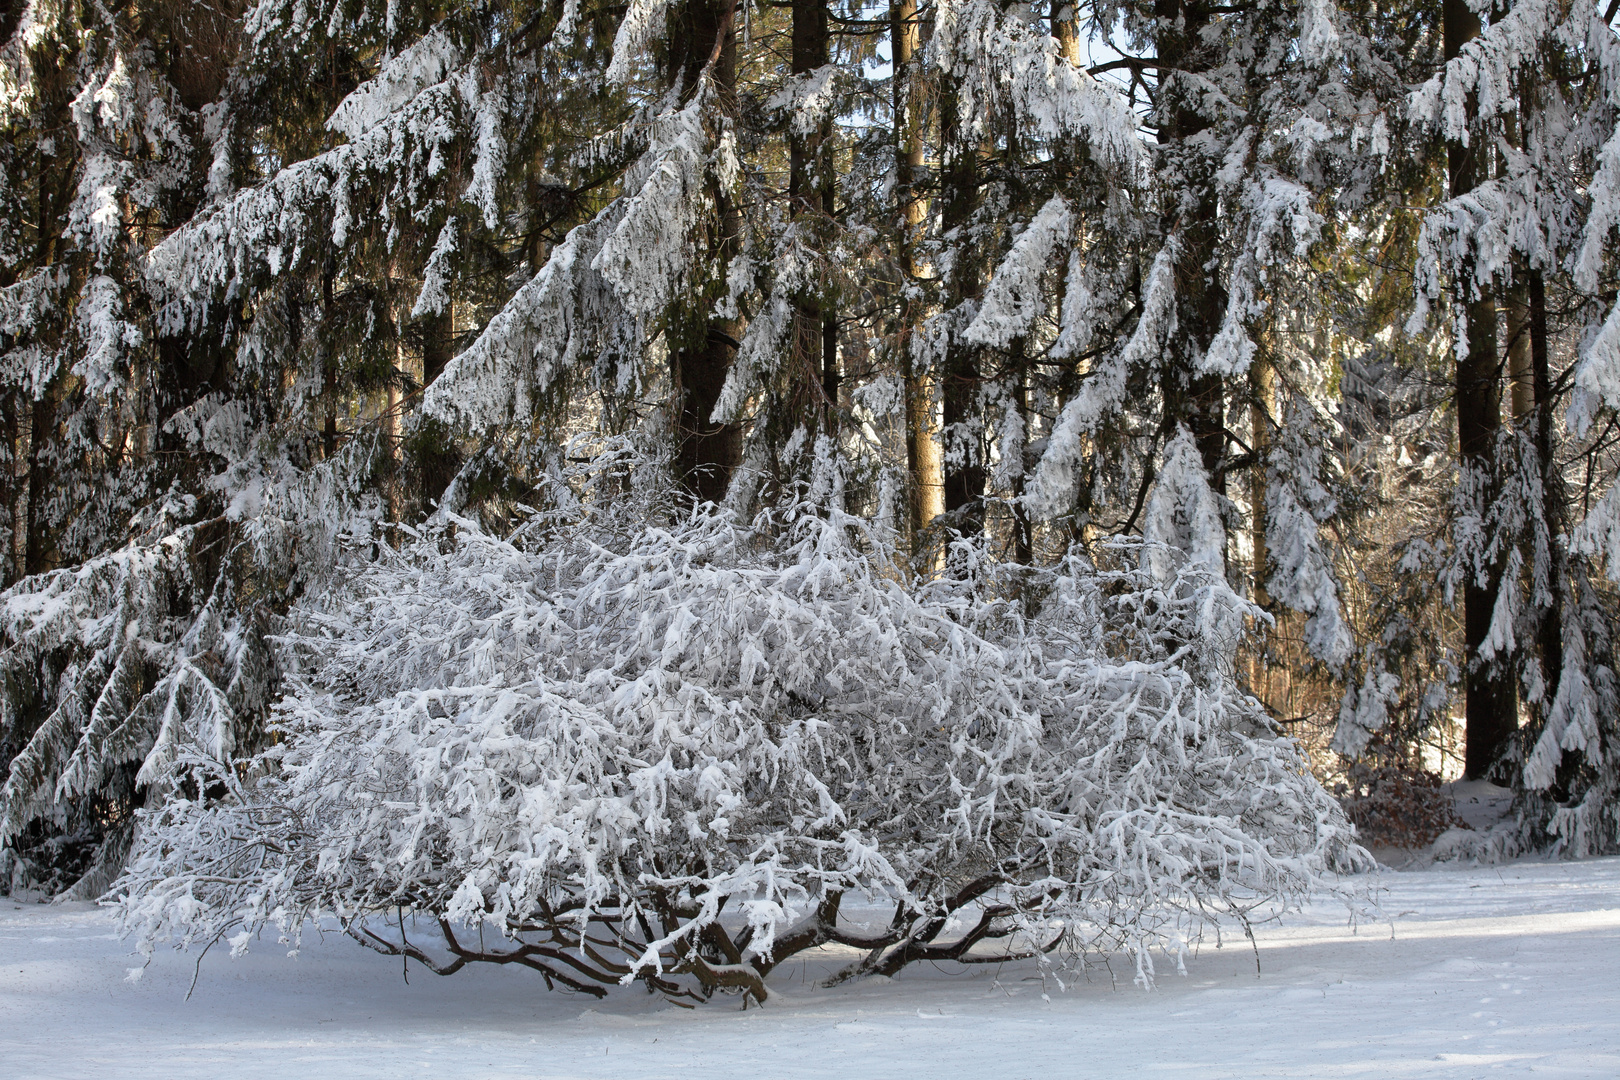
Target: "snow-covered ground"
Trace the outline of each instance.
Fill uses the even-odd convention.
[[[414,968],[407,986],[398,965],[338,937],[308,942],[296,960],[265,943],[243,960],[207,957],[190,1002],[191,958],[162,953],[136,985],[124,979],[135,960],[115,937],[109,915],[89,905],[38,906],[0,899],[0,1076],[12,1078],[288,1078],[408,1077],[643,1078],[963,1077],[1398,1078],[1620,1076],[1620,859],[1385,874],[1382,904],[1392,922],[1348,931],[1341,907],[1325,903],[1257,933],[1261,971],[1245,941],[1200,952],[1185,978],[1164,974],[1153,992],[1110,983],[1105,971],[1046,1000],[1031,968],[986,969],[960,976],[915,969],[898,981],[817,991],[787,976],[768,1008],[741,1013],[725,1003],[688,1013],[628,991],[601,1002],[546,992],[531,972],[476,969],[443,979]]]

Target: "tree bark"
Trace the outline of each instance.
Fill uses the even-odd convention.
[[[742,456],[742,426],[739,422],[718,423],[711,418],[733,361],[742,329],[735,320],[711,318],[711,306],[701,294],[667,330],[675,424],[675,469],[677,482],[697,502],[721,502]],[[667,75],[672,86],[678,79],[684,93],[691,94],[708,65],[724,113],[734,115],[736,108],[735,0],[689,0],[680,13],[670,19]],[[710,281],[725,282],[726,268],[737,251],[741,228],[740,216],[729,193],[710,180],[709,194],[712,211],[708,229],[707,266]]]
[[[1267,459],[1271,450],[1276,390],[1276,373],[1268,357],[1263,350],[1256,353],[1249,370],[1251,443],[1255,458],[1249,477],[1251,514],[1252,584],[1255,602],[1264,609],[1270,606],[1270,600],[1267,587],[1270,571],[1267,523]]]
[[[338,431],[337,420],[339,389],[338,357],[329,340],[331,336],[323,324],[319,346],[322,359],[324,416],[322,440],[323,458],[329,460],[336,452]],[[336,272],[335,261],[329,256],[321,274],[322,324],[334,319],[334,285]]]
[[[1566,531],[1566,495],[1555,457],[1552,424],[1555,404],[1550,374],[1548,312],[1543,270],[1526,266],[1524,275],[1525,333],[1528,345],[1529,388],[1532,407],[1533,436],[1541,485],[1541,510],[1549,548],[1549,599],[1537,623],[1537,648],[1543,681],[1543,713],[1558,693],[1564,662],[1562,634],[1563,615],[1568,603],[1565,551],[1557,540]],[[1532,72],[1521,83],[1520,117],[1514,124],[1520,147],[1527,145],[1529,132],[1524,127],[1537,113],[1538,77]]]
[[[1033,526],[1023,500],[1026,485],[1025,474],[1029,464],[1029,457],[1026,451],[1023,461],[1019,462],[1014,484],[1012,505],[1013,523],[1013,561],[1020,565],[1030,565],[1034,561]],[[1032,418],[1030,387],[1030,366],[1024,339],[1020,338],[1015,343],[1014,355],[1016,366],[1016,404],[1023,427],[1027,444]]]
[[[1051,31],[1058,44],[1060,53],[1072,66],[1081,67],[1080,38],[1075,5],[1069,0],[1054,0],[1052,6]]]
[[[1165,233],[1177,237],[1180,245],[1176,265],[1178,340],[1173,347],[1174,362],[1166,365],[1161,386],[1165,404],[1164,433],[1168,438],[1179,424],[1185,424],[1193,436],[1213,489],[1225,492],[1224,382],[1219,375],[1198,373],[1196,366],[1219,330],[1228,300],[1214,272],[1220,233],[1212,163],[1194,142],[1210,126],[1179,75],[1201,70],[1208,65],[1202,54],[1202,35],[1212,16],[1204,6],[1185,0],[1155,0],[1158,28],[1157,53],[1161,75],[1158,134],[1182,187],[1180,199],[1172,205]]]
[[[893,102],[896,148],[896,179],[898,258],[903,296],[898,339],[899,364],[904,384],[907,459],[909,475],[908,505],[914,556],[923,553],[925,528],[944,511],[943,470],[935,413],[938,396],[937,381],[914,361],[913,332],[923,313],[912,292],[923,273],[916,256],[916,247],[926,219],[926,204],[918,189],[918,178],[923,166],[923,93],[914,65],[920,42],[916,0],[896,0],[890,7]]]
[[[1535,405],[1535,398],[1529,336],[1528,265],[1522,257],[1514,257],[1513,262],[1513,280],[1503,292],[1502,305],[1505,320],[1507,365],[1510,390],[1510,415],[1516,428],[1530,422]],[[1524,144],[1517,116],[1507,116],[1503,121],[1505,140],[1523,150]],[[1505,178],[1499,162],[1499,176]]]
[[[1548,598],[1537,619],[1536,645],[1543,684],[1541,706],[1543,716],[1557,693],[1563,666],[1562,617],[1566,602],[1565,560],[1558,541],[1565,525],[1563,485],[1554,457],[1552,422],[1553,405],[1548,352],[1547,303],[1543,273],[1521,258],[1514,261],[1515,280],[1506,302],[1512,419],[1522,433],[1527,429],[1534,449],[1540,484],[1540,514],[1548,546]],[[1521,150],[1528,146],[1526,125],[1536,113],[1537,79],[1532,72],[1521,82],[1519,115],[1505,119],[1509,140]]]
[[[395,306],[395,352],[393,369],[389,373],[382,395],[381,433],[387,445],[388,473],[386,481],[386,495],[389,521],[398,523],[404,515],[403,470],[403,449],[400,436],[400,419],[402,408],[400,381],[408,367],[404,332],[408,316],[408,307]],[[397,547],[400,537],[399,530],[390,528],[389,532],[390,542]]]
[[[1516,427],[1531,422],[1536,402],[1532,367],[1528,312],[1529,305],[1525,271],[1516,266],[1515,281],[1504,293],[1503,304],[1507,342],[1508,371],[1510,387],[1510,415]]]
[[[979,418],[978,400],[981,377],[978,349],[960,340],[960,332],[953,332],[947,347],[942,382],[943,415],[946,446],[943,482],[944,511],[952,516],[952,524],[965,535],[975,535],[982,530],[985,468],[975,421]],[[948,84],[941,93],[940,135],[943,163],[941,182],[941,224],[944,234],[958,233],[948,281],[947,304],[952,310],[977,300],[983,291],[983,262],[977,243],[962,234],[969,228],[980,201],[979,146],[970,131],[967,117],[962,117],[956,89]]]
[[[793,337],[796,384],[803,385],[804,406],[801,418],[829,432],[835,430],[838,411],[837,310],[824,285],[821,295],[807,293],[796,300]],[[789,212],[794,223],[815,233],[818,246],[827,238],[835,208],[835,176],[829,156],[833,124],[829,116],[811,133],[789,132]],[[813,72],[829,63],[830,37],[826,0],[792,0],[791,70],[796,76]]]
[[[1276,422],[1277,373],[1272,361],[1269,338],[1263,337],[1248,371],[1250,434],[1254,462],[1249,471],[1250,535],[1252,554],[1252,592],[1255,604],[1274,614],[1277,622],[1268,627],[1256,626],[1249,688],[1274,715],[1287,715],[1292,712],[1292,677],[1289,663],[1279,660],[1278,644],[1284,640],[1283,625],[1294,613],[1274,608],[1267,586],[1272,567],[1269,554],[1268,503],[1268,460],[1273,444],[1273,428]]]
[[[12,531],[10,549],[13,580],[19,580],[30,572],[28,555],[31,513],[31,479],[34,441],[32,404],[24,393],[17,391],[12,394],[14,412],[13,423],[15,438],[12,444],[12,492],[11,509]]]
[[[462,458],[450,428],[434,418],[423,415],[418,418],[414,439],[414,455],[417,471],[417,494],[424,512],[440,499],[461,468]],[[422,386],[430,385],[443,371],[453,357],[453,300],[450,309],[438,314],[424,316],[420,321],[422,368]]]
[[[1484,479],[1481,499],[1493,498],[1496,438],[1501,424],[1501,384],[1497,347],[1495,298],[1488,288],[1476,290],[1476,283],[1465,277],[1457,282],[1467,342],[1456,358],[1455,387],[1460,466],[1466,478]],[[1484,778],[1502,754],[1517,726],[1516,697],[1511,679],[1498,672],[1479,653],[1487,638],[1504,571],[1499,557],[1467,577],[1464,589],[1464,618],[1466,677],[1466,724],[1465,775],[1471,779]],[[1450,197],[1456,198],[1470,193],[1487,174],[1484,139],[1475,137],[1466,145],[1458,138],[1447,145]],[[1444,0],[1444,56],[1449,62],[1482,30],[1479,18],[1464,0]],[[1478,117],[1477,99],[1471,94],[1465,104],[1470,125]]]
[[[1538,652],[1544,684],[1543,708],[1550,704],[1559,689],[1563,666],[1562,618],[1567,602],[1564,553],[1558,542],[1565,529],[1564,494],[1562,479],[1554,454],[1552,420],[1554,404],[1549,365],[1547,307],[1543,273],[1538,269],[1528,273],[1527,294],[1532,383],[1535,405],[1535,443],[1540,471],[1543,516],[1548,537],[1552,564],[1549,576],[1550,602],[1541,614],[1537,631]]]

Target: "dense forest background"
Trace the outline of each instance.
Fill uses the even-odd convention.
[[[138,809],[234,797],[200,761],[247,762],[281,740],[312,637],[362,603],[345,590],[419,547],[568,529],[578,506],[619,508],[660,529],[707,514],[788,529],[773,512],[832,515],[862,550],[897,552],[881,574],[924,596],[930,582],[1034,621],[1072,571],[1128,593],[1163,548],[1209,568],[1245,605],[1226,668],[1372,837],[1419,843],[1450,824],[1435,774],[1494,779],[1517,792],[1517,823],[1474,853],[1620,848],[1620,694],[1613,671],[1620,547],[1620,136],[1620,0],[1054,1],[411,0],[2,0],[0,30],[0,530],[4,535],[0,724],[0,886],[99,896],[127,865]],[[484,578],[425,554],[377,591],[441,587],[448,607]]]

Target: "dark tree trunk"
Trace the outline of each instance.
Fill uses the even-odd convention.
[[[1539,657],[1544,682],[1543,701],[1549,705],[1559,688],[1563,666],[1562,619],[1567,601],[1562,549],[1555,540],[1565,527],[1563,484],[1554,456],[1552,416],[1554,406],[1549,367],[1547,309],[1544,277],[1539,269],[1528,274],[1527,290],[1531,369],[1535,408],[1535,443],[1542,484],[1543,515],[1551,549],[1552,567],[1549,584],[1552,595],[1550,604],[1541,614],[1537,631]]]
[[[675,474],[680,486],[698,502],[721,502],[742,456],[742,424],[714,422],[712,415],[733,362],[742,328],[735,321],[710,318],[710,297],[700,296],[667,330],[675,424]],[[691,0],[669,20],[667,77],[690,96],[708,65],[724,110],[736,110],[735,29],[735,0]],[[707,232],[707,279],[723,283],[739,241],[741,219],[729,193],[711,181],[710,196],[712,210]]]
[[[1537,648],[1543,681],[1542,709],[1544,714],[1560,687],[1564,658],[1562,623],[1568,600],[1565,552],[1556,540],[1566,529],[1566,494],[1556,460],[1552,426],[1554,403],[1550,373],[1548,313],[1545,280],[1541,268],[1526,268],[1523,296],[1526,306],[1524,331],[1528,339],[1529,396],[1532,408],[1533,437],[1541,483],[1542,515],[1548,541],[1550,561],[1549,602],[1537,621]],[[1520,87],[1521,101],[1518,135],[1521,147],[1527,143],[1530,131],[1525,127],[1537,113],[1538,78],[1533,74],[1526,77]]]
[[[338,367],[338,355],[329,342],[332,336],[323,325],[319,346],[322,355],[324,417],[322,443],[324,459],[331,459],[336,452],[338,435],[337,415],[339,402],[340,383]],[[322,323],[327,323],[335,317],[334,302],[335,263],[330,255],[321,275]]]
[[[1468,342],[1456,360],[1455,389],[1460,465],[1466,475],[1487,480],[1477,497],[1487,500],[1493,497],[1496,441],[1501,422],[1501,379],[1497,345],[1495,300],[1488,287],[1476,290],[1474,281],[1464,279],[1457,282]],[[1464,590],[1464,618],[1466,674],[1466,735],[1465,772],[1468,779],[1483,778],[1501,756],[1517,726],[1516,696],[1511,678],[1495,670],[1479,653],[1487,637],[1502,579],[1502,561],[1500,557],[1467,578]],[[1467,146],[1455,139],[1447,147],[1450,194],[1453,199],[1471,192],[1488,173],[1485,140],[1473,137]],[[1444,0],[1444,50],[1447,61],[1458,56],[1463,45],[1480,34],[1481,22],[1464,0]],[[1471,94],[1466,106],[1470,123],[1477,117],[1477,101]]]
[[[420,415],[411,448],[417,474],[417,496],[424,511],[438,502],[461,469],[463,458],[450,427],[435,419]],[[424,316],[420,321],[423,385],[429,385],[440,375],[454,355],[453,309],[437,314]]]
[[[33,405],[22,392],[13,392],[10,398],[8,433],[11,452],[10,498],[9,503],[12,527],[10,542],[8,579],[15,582],[29,573],[29,524],[31,517],[31,464],[33,452]]]
[[[960,333],[952,333],[946,353],[942,382],[945,453],[943,480],[944,511],[952,516],[952,524],[964,534],[974,535],[982,529],[985,476],[981,440],[976,433],[981,375],[978,349],[960,340]],[[947,85],[941,95],[941,136],[943,167],[941,179],[941,222],[944,233],[968,229],[980,204],[979,145],[971,133],[968,117],[962,117],[955,88]],[[983,258],[976,242],[959,233],[948,285],[947,306],[953,308],[979,299],[983,288]]]
[[[1181,73],[1194,73],[1207,67],[1200,40],[1211,18],[1206,7],[1184,0],[1157,0],[1158,34],[1157,48],[1163,87],[1158,105],[1160,142],[1181,187],[1179,199],[1171,206],[1165,232],[1179,239],[1176,275],[1178,341],[1173,347],[1174,361],[1166,366],[1162,386],[1165,408],[1164,424],[1166,437],[1184,423],[1194,438],[1213,487],[1225,492],[1224,384],[1221,376],[1197,372],[1196,365],[1218,333],[1227,303],[1226,292],[1215,275],[1220,233],[1212,163],[1195,141],[1209,127]]]
[[[1030,464],[1029,455],[1025,452],[1024,461],[1020,462],[1014,485],[1012,506],[1013,520],[1013,562],[1026,566],[1034,563],[1033,527],[1023,500],[1025,492],[1025,474]],[[1016,367],[1015,401],[1027,440],[1031,422],[1030,365],[1024,340],[1020,337],[1015,344],[1014,355]]]
[[[797,420],[831,431],[837,426],[839,381],[836,308],[824,285],[819,294],[800,295],[795,302],[793,337],[794,385],[804,389],[794,394],[795,404],[804,404]],[[828,237],[835,208],[835,176],[830,158],[832,127],[830,116],[812,133],[790,132],[789,211],[796,225],[813,233],[819,247]],[[796,75],[812,73],[829,62],[830,35],[826,0],[792,0],[791,71]]]

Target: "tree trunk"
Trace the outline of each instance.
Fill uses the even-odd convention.
[[[1267,523],[1267,462],[1272,442],[1272,427],[1275,412],[1276,374],[1268,356],[1263,350],[1256,353],[1249,370],[1251,443],[1255,459],[1249,475],[1251,513],[1252,573],[1253,595],[1256,603],[1263,608],[1269,607],[1270,600],[1266,585],[1270,572]]]
[[[42,398],[31,404],[30,436],[26,463],[28,499],[23,520],[26,530],[27,542],[24,554],[26,574],[36,574],[53,569],[60,564],[60,552],[56,545],[57,536],[50,531],[50,520],[42,511],[42,503],[52,490],[53,478],[49,443],[65,393],[65,380],[59,375],[50,385]]]
[[[1158,104],[1160,140],[1182,187],[1179,199],[1171,205],[1164,231],[1180,240],[1176,271],[1178,341],[1172,346],[1174,361],[1165,367],[1162,388],[1165,403],[1164,434],[1169,438],[1180,423],[1189,427],[1214,490],[1225,491],[1224,383],[1219,375],[1197,373],[1196,364],[1219,331],[1228,299],[1214,272],[1220,234],[1213,166],[1195,140],[1210,124],[1199,112],[1191,88],[1182,84],[1181,73],[1196,73],[1208,66],[1202,54],[1202,34],[1211,17],[1206,7],[1183,0],[1156,0],[1159,34],[1157,50],[1163,86]]]
[[[11,503],[12,529],[10,550],[13,580],[21,579],[29,573],[28,553],[31,513],[31,478],[34,440],[33,435],[33,406],[24,393],[17,391],[13,393],[15,438],[12,447],[12,499]]]
[[[822,314],[822,396],[825,403],[824,429],[831,435],[837,432],[840,413],[840,399],[841,377],[838,354],[838,323],[835,306],[829,301]],[[829,190],[827,198],[830,205],[833,193]]]
[[[1515,283],[1504,292],[1503,305],[1506,326],[1508,369],[1510,388],[1510,415],[1516,427],[1530,422],[1535,408],[1535,401],[1528,314],[1529,305],[1525,271],[1519,266],[1515,266]]]
[[[1020,565],[1030,565],[1034,562],[1033,539],[1033,527],[1023,500],[1026,485],[1025,476],[1030,461],[1026,452],[1023,461],[1019,461],[1012,492],[1013,534],[1013,561]],[[1025,340],[1020,337],[1014,344],[1014,358],[1016,366],[1016,404],[1025,434],[1025,445],[1027,445],[1032,418],[1029,373],[1030,369]]]
[[[679,403],[675,411],[675,467],[677,482],[698,502],[721,502],[742,456],[742,425],[736,422],[718,423],[711,418],[733,361],[742,329],[735,320],[710,318],[711,305],[700,294],[668,331],[673,398]],[[680,14],[670,21],[668,77],[690,95],[709,61],[723,110],[736,110],[735,0],[689,0]],[[712,214],[708,230],[708,276],[711,281],[725,282],[727,267],[739,246],[740,216],[729,194],[711,179],[709,193]]]
[[[838,407],[837,323],[835,306],[823,287],[822,295],[805,293],[795,303],[793,339],[795,371],[793,382],[805,390],[793,396],[805,405],[800,418],[829,432],[835,429]],[[835,176],[829,156],[832,127],[830,116],[812,133],[789,132],[789,213],[795,223],[816,233],[817,247],[825,247],[835,207]],[[796,75],[812,73],[829,62],[830,36],[826,0],[792,0],[791,71]]]
[[[944,511],[952,516],[951,523],[965,535],[975,535],[982,530],[985,477],[981,439],[977,433],[979,387],[981,378],[978,349],[960,340],[960,333],[953,331],[947,348],[941,384],[946,448],[943,481]],[[979,204],[980,190],[978,161],[980,149],[960,111],[956,88],[947,84],[941,94],[940,134],[943,163],[941,182],[941,226],[947,236],[958,230],[947,290],[947,307],[954,309],[979,299],[983,288],[983,261],[976,242],[962,238],[961,231],[968,229]]]
[[[387,511],[390,523],[401,521],[404,512],[403,481],[403,452],[400,436],[400,420],[402,405],[399,381],[408,367],[404,332],[409,308],[395,308],[395,359],[382,394],[382,436],[387,443],[388,475],[386,482]],[[389,532],[390,542],[397,547],[400,537],[398,530],[391,528]]]
[[[323,458],[329,460],[335,455],[337,444],[337,417],[339,390],[338,356],[329,343],[330,336],[322,326],[321,340],[318,345],[322,359],[324,419],[322,440]],[[322,323],[326,323],[334,317],[334,287],[336,267],[330,255],[321,275]]]
[[[1250,439],[1255,461],[1249,470],[1250,536],[1252,551],[1252,591],[1255,604],[1275,615],[1277,623],[1256,629],[1249,690],[1275,715],[1292,714],[1292,680],[1289,664],[1280,658],[1278,645],[1288,636],[1283,630],[1284,622],[1296,616],[1292,612],[1274,608],[1267,587],[1272,567],[1269,555],[1268,502],[1268,458],[1272,448],[1277,409],[1276,398],[1277,375],[1272,359],[1269,339],[1262,339],[1248,371],[1249,391]]]
[[[1500,426],[1501,392],[1496,330],[1496,301],[1487,288],[1476,291],[1474,281],[1463,279],[1457,282],[1467,342],[1456,361],[1455,386],[1460,465],[1465,477],[1486,478],[1482,499],[1492,498],[1496,439]],[[1517,725],[1515,691],[1510,677],[1504,677],[1479,655],[1488,634],[1503,571],[1500,557],[1483,568],[1485,574],[1469,573],[1464,589],[1464,619],[1466,675],[1466,732],[1465,775],[1471,779],[1484,778],[1501,755]],[[1447,143],[1450,197],[1466,195],[1487,175],[1484,140],[1475,137],[1466,145],[1459,139]],[[1480,34],[1481,22],[1464,0],[1444,0],[1444,54],[1448,61],[1458,56],[1463,45]],[[1470,124],[1479,112],[1476,98],[1470,94],[1465,106]]]
[[[1081,68],[1080,38],[1075,5],[1067,0],[1054,0],[1052,7],[1051,24],[1051,31],[1058,44],[1061,55],[1073,66]]]
[[[1556,539],[1564,532],[1565,524],[1563,483],[1554,454],[1552,423],[1554,403],[1549,369],[1547,307],[1543,274],[1539,269],[1528,273],[1527,292],[1532,384],[1535,404],[1535,443],[1541,479],[1542,510],[1549,542],[1552,565],[1549,575],[1550,602],[1541,615],[1537,631],[1538,652],[1544,684],[1543,709],[1553,700],[1560,684],[1563,666],[1562,617],[1567,603],[1564,552]]]
[[[916,257],[916,246],[925,223],[926,207],[916,183],[923,164],[923,97],[921,84],[914,67],[920,42],[916,0],[895,0],[890,9],[896,151],[896,191],[899,240],[898,263],[908,292],[923,274]],[[923,313],[909,295],[902,303],[898,341],[899,363],[904,384],[909,481],[908,504],[914,556],[922,553],[925,527],[944,511],[942,459],[935,416],[938,394],[937,381],[914,362],[913,332]]]
[[[1540,614],[1537,627],[1537,648],[1543,682],[1543,713],[1555,697],[1561,681],[1564,659],[1562,635],[1563,614],[1568,603],[1565,552],[1557,541],[1566,529],[1565,492],[1555,457],[1552,428],[1554,401],[1550,375],[1547,302],[1543,270],[1526,266],[1524,276],[1525,325],[1523,333],[1527,340],[1529,398],[1532,406],[1533,437],[1541,483],[1541,511],[1549,549],[1549,601]],[[1538,78],[1530,72],[1521,83],[1520,117],[1514,121],[1518,145],[1525,146],[1529,132],[1522,127],[1537,115]],[[1514,398],[1518,405],[1519,382],[1516,378]]]
[[[1510,389],[1510,414],[1516,429],[1530,421],[1535,405],[1535,400],[1528,321],[1529,307],[1527,288],[1528,265],[1522,257],[1514,257],[1513,262],[1513,280],[1503,293],[1502,304],[1505,319],[1507,364]],[[1524,145],[1517,116],[1503,118],[1504,136],[1511,145],[1523,149]],[[1499,169],[1499,177],[1505,179],[1505,172]],[[1493,19],[1501,16],[1493,13]]]
[[[439,501],[461,468],[462,458],[450,428],[437,419],[419,414],[414,439],[414,455],[417,471],[417,496],[424,512]],[[430,385],[444,370],[454,355],[453,319],[454,301],[443,313],[424,316],[420,321],[422,364],[422,386]]]

